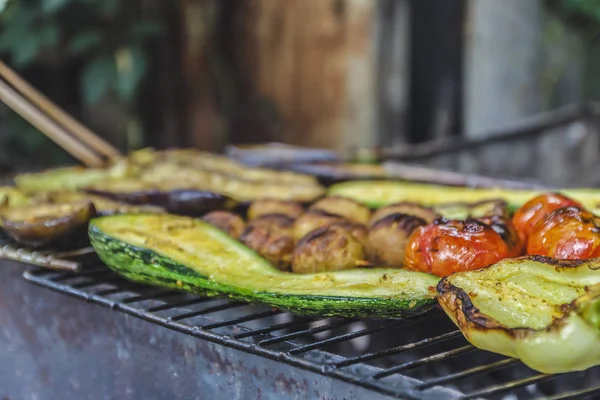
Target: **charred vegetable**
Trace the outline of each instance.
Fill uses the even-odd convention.
[[[426,225],[426,221],[417,216],[400,213],[394,214],[390,214],[378,221],[370,227],[368,235],[368,250],[369,260],[378,265],[394,268],[400,268],[404,265],[405,249],[412,233],[418,228]]]
[[[28,204],[47,204],[45,203],[57,204],[74,202],[89,201],[93,203],[96,210],[97,215],[130,214],[164,213],[166,211],[161,207],[149,205],[133,205],[126,203],[112,200],[99,196],[92,195],[81,192],[69,191],[61,191],[57,192],[41,192],[28,199]]]
[[[14,206],[21,205],[27,203],[27,196],[22,193],[21,191],[14,187],[8,186],[0,187],[0,206]]]
[[[245,223],[243,219],[238,215],[231,212],[225,211],[213,211],[203,216],[202,220],[220,229],[225,232],[230,236],[236,239],[240,237],[245,228]]]
[[[309,208],[309,210],[315,210],[324,212],[333,215],[337,215],[351,221],[362,224],[367,224],[369,220],[371,212],[367,207],[357,202],[347,198],[339,197],[327,197],[318,201]]]
[[[226,196],[213,192],[189,188],[180,188],[164,185],[158,185],[133,180],[113,180],[86,187],[84,192],[94,195],[121,202],[137,205],[155,205],[163,208],[169,212],[184,215],[197,216],[211,211],[232,209],[237,205],[236,201]]]
[[[369,225],[372,226],[380,220],[381,220],[392,214],[404,214],[414,216],[419,218],[427,223],[432,223],[440,215],[435,211],[428,207],[423,206],[419,204],[410,202],[403,202],[389,205],[381,208],[374,212],[370,220]]]
[[[147,215],[99,217],[91,222],[89,233],[94,250],[108,266],[128,279],[141,283],[162,286],[207,295],[222,295],[237,299],[263,303],[301,315],[360,317],[403,317],[421,314],[434,304],[435,299],[429,288],[439,281],[431,275],[402,270],[378,269],[355,269],[328,273],[310,274],[293,274],[279,271],[257,254],[221,231],[199,220],[169,215]]]
[[[456,187],[439,185],[392,181],[355,181],[342,183],[332,186],[328,191],[328,196],[340,196],[347,197],[373,208],[379,208],[386,205],[398,202],[414,202],[427,206],[435,206],[440,204],[465,202],[470,203],[491,199],[501,199],[506,201],[513,210],[524,204],[534,197],[545,192],[538,190],[514,190],[497,187],[489,188]],[[597,209],[600,205],[600,189],[565,189],[560,191],[563,195],[568,196],[590,209]]]
[[[518,358],[531,368],[546,373],[560,373],[583,370],[600,363],[600,260],[578,261],[559,260],[543,257],[525,257],[516,259],[507,259],[485,269],[454,274],[443,279],[437,286],[438,299],[440,304],[470,342],[478,348]]]
[[[21,190],[28,193],[35,193],[43,191],[56,191],[68,189],[78,189],[107,179],[115,175],[121,175],[116,171],[114,172],[109,169],[96,169],[80,167],[63,167],[49,170],[37,173],[27,173],[16,176],[14,180],[17,187]]]
[[[77,246],[86,235],[85,234],[89,220],[96,215],[93,203],[86,201],[72,203],[31,205],[4,208],[0,212],[0,218],[5,232],[18,243],[36,248],[50,246],[65,248]]]
[[[252,202],[247,212],[249,221],[255,219],[263,215],[270,214],[281,214],[295,219],[304,213],[304,209],[298,202],[272,199],[260,199]]]
[[[339,215],[330,214],[319,210],[310,210],[296,219],[293,230],[293,237],[296,241],[299,240],[307,234],[316,229],[337,223],[348,221]]]
[[[512,221],[523,242],[526,243],[529,236],[534,229],[537,223],[543,219],[546,215],[555,210],[565,207],[571,206],[583,208],[580,203],[561,194],[557,193],[545,193],[530,200],[518,209],[514,214]]]
[[[292,272],[299,273],[329,272],[357,268],[365,261],[364,237],[366,233],[365,226],[345,223],[339,223],[317,229],[304,236],[297,244],[293,253],[292,266]]]
[[[508,247],[499,234],[489,226],[479,221],[471,219],[465,220],[447,220],[441,219],[431,224],[417,228],[410,237],[405,252],[404,267],[411,270],[431,273],[443,277],[456,272],[476,269],[486,267],[507,257],[509,253]]]
[[[270,262],[271,264],[284,271],[288,271],[291,267],[292,254],[294,250],[294,241],[292,237],[293,219],[281,214],[267,214],[251,221],[240,236],[240,241],[250,248],[254,250]]]
[[[530,233],[527,243],[527,253],[531,255],[540,255],[563,259],[584,259],[600,257],[600,218],[593,214],[578,207],[571,206],[558,209],[550,213],[537,223]]]

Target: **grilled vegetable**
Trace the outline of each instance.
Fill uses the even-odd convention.
[[[347,197],[373,208],[379,208],[386,205],[399,202],[414,202],[427,206],[434,206],[446,203],[464,202],[469,203],[492,199],[501,199],[506,201],[513,210],[524,204],[534,197],[545,192],[538,190],[515,190],[500,188],[482,188],[460,187],[393,181],[355,181],[342,183],[332,186],[328,191],[328,195]],[[600,207],[600,189],[563,189],[561,193],[583,204],[586,208],[594,210]]]
[[[369,260],[378,265],[394,268],[402,268],[404,261],[405,251],[409,238],[414,230],[422,226],[426,225],[426,221],[417,216],[400,213],[387,215],[387,216],[379,220],[369,229],[368,238],[368,250]]]
[[[231,212],[225,211],[213,211],[203,216],[202,220],[220,229],[225,232],[230,236],[236,239],[240,237],[246,226],[244,220],[238,215]]]
[[[401,202],[382,207],[373,213],[368,224],[371,226],[390,215],[397,214],[402,214],[415,216],[423,220],[427,223],[432,223],[440,215],[435,211],[428,207],[423,206],[419,204],[410,202]]]
[[[330,214],[339,216],[351,221],[362,224],[367,224],[370,218],[371,211],[365,206],[348,198],[338,197],[327,197],[318,201],[309,208],[309,210],[318,210]]]
[[[292,264],[292,272],[299,273],[329,272],[357,268],[365,261],[365,246],[366,226],[344,223],[339,223],[317,229],[304,236],[297,244],[293,253]]]
[[[87,239],[85,234],[89,220],[96,215],[93,203],[86,201],[61,204],[39,204],[4,208],[0,212],[0,217],[5,232],[18,243],[36,248],[50,246],[63,248],[68,247],[74,248],[81,243],[81,239]]]
[[[509,205],[506,201],[499,199],[490,199],[469,203],[464,202],[452,203],[448,203],[440,204],[434,207],[435,211],[443,216],[447,219],[466,219],[470,218],[474,219],[478,219],[486,217],[499,216],[505,218],[509,218],[510,214],[510,209]]]
[[[0,187],[0,206],[13,206],[25,204],[27,201],[27,197],[21,191],[14,187],[8,186]]]
[[[297,202],[271,199],[258,199],[260,200],[253,201],[249,207],[247,212],[249,220],[255,219],[263,215],[270,214],[282,214],[295,219],[305,212],[304,208],[299,204]]]
[[[507,257],[509,253],[508,247],[499,234],[489,226],[476,220],[470,219],[464,221],[460,220],[445,220],[441,219],[432,224],[417,228],[410,237],[405,252],[404,267],[411,270],[431,273],[443,277],[455,272],[471,270],[486,267]]]
[[[482,349],[521,359],[529,367],[544,373],[559,373],[583,370],[600,363],[600,260],[579,261],[559,260],[542,257],[525,257],[516,259],[506,259],[485,269],[454,274],[445,278],[437,285],[438,301],[444,310],[473,345]]]
[[[297,241],[313,230],[333,224],[346,221],[343,217],[318,210],[310,210],[296,219],[293,230],[293,238]]]
[[[292,237],[293,219],[281,214],[267,214],[251,221],[240,236],[240,241],[250,248],[254,250],[279,269],[285,271],[290,270],[291,264],[292,254],[294,250],[294,241]]]
[[[545,216],[534,228],[529,237],[527,247],[527,253],[533,255],[540,255],[563,259],[585,259],[593,257],[600,257],[600,218],[589,212],[573,206],[558,209]]]
[[[215,210],[225,210],[234,208],[237,204],[235,200],[217,193],[195,189],[181,188],[173,188],[168,186],[151,184],[134,180],[111,180],[85,188],[85,192],[94,195],[117,201],[138,205],[152,204],[163,208],[169,212],[184,215],[197,216]]]
[[[559,193],[548,193],[536,197],[530,200],[518,209],[515,213],[512,219],[514,225],[521,238],[522,241],[526,242],[529,236],[538,222],[542,220],[549,213],[560,208],[570,206],[583,207],[580,203],[565,196]]]
[[[266,214],[261,216],[250,221],[248,224],[249,227],[261,228],[280,235],[292,236],[294,224],[294,219],[282,214]]]
[[[41,192],[28,199],[27,204],[44,204],[48,203],[57,204],[73,202],[88,201],[93,202],[97,215],[130,214],[136,214],[163,213],[166,211],[161,207],[149,205],[133,205],[108,199],[100,196],[96,196],[82,192],[70,191],[60,191],[56,192]]]
[[[198,220],[170,215],[122,216],[96,218],[90,224],[89,235],[93,246],[99,256],[108,266],[128,279],[142,283],[167,287],[206,295],[224,295],[232,298],[254,302],[260,302],[301,315],[360,317],[405,317],[421,314],[431,307],[435,299],[429,288],[439,280],[431,275],[402,270],[376,269],[357,269],[330,273],[308,274],[293,274],[279,271],[254,252],[216,228]]]
[[[45,191],[56,191],[68,189],[76,189],[90,185],[96,182],[102,181],[120,173],[107,169],[98,169],[79,167],[63,167],[49,170],[37,173],[28,173],[19,175],[14,178],[16,186],[21,190],[28,193],[35,193]]]

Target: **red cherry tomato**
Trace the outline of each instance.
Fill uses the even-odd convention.
[[[593,214],[578,207],[565,207],[552,212],[536,224],[528,240],[527,253],[531,255],[539,255],[562,259],[574,259],[579,260],[600,257],[600,219]]]
[[[410,237],[405,252],[404,267],[407,269],[430,273],[443,277],[456,272],[478,269],[493,264],[508,256],[509,251],[501,236],[489,226],[473,219],[464,221],[457,220],[447,221],[440,221],[418,228]]]
[[[573,206],[583,208],[580,203],[561,194],[557,193],[546,193],[532,199],[519,208],[513,216],[512,221],[522,241],[526,243],[531,232],[537,223],[541,220],[548,214],[553,211],[563,207]]]
[[[506,217],[502,217],[495,215],[497,216],[488,216],[476,219],[479,221],[484,223],[492,228],[504,241],[508,249],[508,257],[517,257],[522,256],[525,252],[525,244],[518,233],[510,219]]]

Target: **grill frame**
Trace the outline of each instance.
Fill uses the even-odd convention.
[[[421,323],[435,317],[435,311],[422,316],[405,320],[377,320],[375,326],[307,343],[299,343],[294,340],[355,323],[357,320],[329,319],[329,324],[301,329],[310,319],[303,319],[263,327],[250,331],[240,324],[286,313],[263,307],[252,313],[225,320],[205,319],[207,315],[249,306],[249,304],[185,294],[171,290],[132,283],[120,277],[98,262],[91,264],[84,263],[81,273],[63,272],[42,268],[30,268],[23,273],[25,280],[36,285],[121,312],[169,329],[220,345],[282,363],[350,384],[387,397],[402,399],[448,399],[452,398],[469,399],[506,394],[529,385],[550,380],[557,377],[531,371],[533,375],[464,393],[448,386],[461,380],[518,364],[522,365],[519,361],[506,358],[484,365],[466,368],[445,377],[438,377],[428,381],[416,379],[402,373],[424,365],[473,352],[482,352],[468,344],[384,369],[365,364],[366,361],[412,351],[462,337],[457,329],[430,337],[423,337],[416,341],[372,353],[363,354],[350,358],[323,350],[322,347],[381,332],[391,331],[395,327]],[[553,399],[581,398],[600,395],[600,386],[554,395]],[[148,308],[139,307],[146,301],[158,301],[164,303]],[[283,328],[301,328],[278,336],[271,335]],[[209,305],[201,310],[191,311],[185,307],[199,305]],[[169,297],[182,297],[182,302],[168,303]],[[159,313],[178,310],[176,315],[163,316]],[[191,323],[185,322],[199,317],[204,323]],[[110,298],[122,294],[129,294],[123,299]],[[228,333],[212,332],[227,327]],[[111,286],[107,289],[92,290],[98,286]]]

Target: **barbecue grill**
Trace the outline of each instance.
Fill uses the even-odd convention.
[[[0,395],[6,398],[34,398],[37,392],[43,398],[59,389],[61,398],[210,398],[209,393],[220,398],[231,396],[235,398],[412,399],[574,399],[600,397],[600,367],[583,372],[558,375],[539,374],[513,359],[478,350],[469,344],[442,311],[435,309],[423,316],[404,320],[357,320],[333,318],[313,319],[299,318],[277,310],[215,298],[205,298],[164,289],[139,285],[122,279],[100,263],[90,248],[62,254],[33,253],[7,245],[2,248],[4,257],[71,271],[29,266],[23,274],[25,281],[85,301],[78,301],[44,291],[15,278],[22,270],[15,265],[4,265],[0,271]],[[129,315],[122,319],[115,311]],[[85,303],[105,306],[106,310]]]

